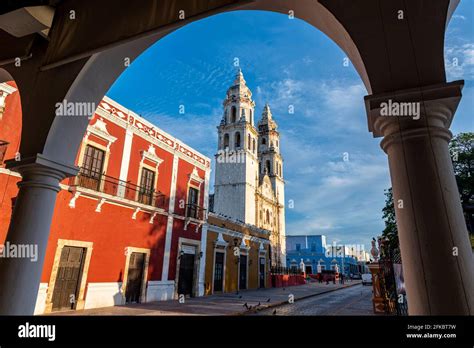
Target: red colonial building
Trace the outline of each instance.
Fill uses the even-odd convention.
[[[76,158],[76,164],[80,169],[78,176],[63,181],[57,199],[36,305],[35,314],[64,310],[91,308],[138,302],[146,302],[176,298],[178,294],[197,296],[204,295],[206,236],[202,236],[202,227],[205,222],[208,203],[210,160],[206,157],[109,98],[104,97],[91,119]],[[20,180],[20,175],[5,168],[4,160],[22,157],[18,152],[21,134],[21,109],[19,93],[12,82],[0,86],[0,244],[4,244],[18,189],[16,185]]]

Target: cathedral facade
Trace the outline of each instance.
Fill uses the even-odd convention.
[[[277,124],[273,118],[270,106],[266,103],[260,118],[256,124],[255,115],[255,103],[252,99],[252,92],[248,87],[240,69],[231,87],[227,90],[226,97],[223,103],[223,116],[218,128],[218,150],[216,156],[214,197],[214,209],[215,213],[270,232],[270,261],[272,266],[285,266],[285,204],[284,193],[283,160],[280,151],[280,135],[277,129]]]

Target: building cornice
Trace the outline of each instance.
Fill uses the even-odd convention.
[[[269,246],[270,242],[268,239],[248,235],[241,232],[236,231],[227,228],[221,227],[207,223],[207,227],[210,232],[220,233],[233,237],[241,238],[252,242],[265,244]]]
[[[190,157],[206,166],[206,161],[210,162],[210,159],[205,156],[194,149],[192,149],[180,140],[172,136],[143,118],[132,111],[127,109],[115,101],[104,95],[103,101],[98,106],[104,108],[108,105],[112,105],[119,109],[114,111],[112,109],[106,110],[115,116],[127,120],[130,125],[159,141],[164,143],[177,149],[183,148],[189,152],[182,152]],[[119,110],[126,110],[122,111]]]

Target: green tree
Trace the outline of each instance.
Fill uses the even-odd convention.
[[[450,152],[457,184],[464,213],[467,227],[471,234],[474,232],[474,223],[473,219],[474,207],[474,133],[470,132],[465,133],[459,133],[458,135],[454,136],[449,145]]]
[[[471,239],[474,231],[474,223],[473,219],[474,207],[474,133],[460,133],[453,137],[449,145],[450,152],[457,184],[464,213],[467,227],[471,234]],[[382,210],[385,227],[382,234],[384,237],[388,238],[390,247],[392,250],[399,247],[398,234],[396,222],[395,211],[392,188],[385,189],[385,206]]]
[[[391,186],[390,188],[384,191],[385,197],[385,206],[382,210],[384,223],[385,223],[385,227],[381,235],[385,237],[389,240],[390,249],[394,250],[399,248],[399,244],[397,227],[396,222],[395,209],[393,199],[393,194]]]

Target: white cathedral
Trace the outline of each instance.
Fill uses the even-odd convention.
[[[231,87],[227,90],[227,94],[223,103],[224,109],[223,117],[218,128],[218,151],[216,158],[214,197],[214,212],[234,219],[247,224],[270,231],[271,253],[272,266],[285,266],[285,218],[283,166],[283,159],[280,153],[280,141],[276,123],[273,119],[269,104],[265,105],[262,115],[256,128],[254,114],[255,103],[252,99],[252,93],[248,87],[240,69]]]

